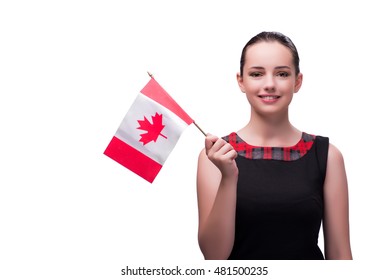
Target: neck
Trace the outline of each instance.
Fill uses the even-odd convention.
[[[238,133],[245,141],[253,145],[262,146],[291,146],[295,144],[300,140],[301,136],[301,132],[294,127],[289,121],[288,112],[275,116],[265,116],[259,115],[252,111],[249,123],[245,127],[241,129]]]

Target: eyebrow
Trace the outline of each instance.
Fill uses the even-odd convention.
[[[287,66],[276,66],[275,69],[285,69],[283,68],[291,69],[291,67]],[[260,66],[252,66],[254,67],[250,67],[250,69],[265,69],[264,67]]]

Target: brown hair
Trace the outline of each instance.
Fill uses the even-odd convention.
[[[256,43],[263,42],[271,42],[275,41],[278,42],[288,48],[291,52],[296,73],[296,75],[300,73],[299,63],[300,61],[297,49],[296,47],[290,38],[286,36],[279,32],[261,32],[249,40],[244,47],[242,51],[240,62],[240,74],[243,78],[243,68],[244,68],[246,52],[248,47]]]

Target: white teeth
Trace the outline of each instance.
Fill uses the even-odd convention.
[[[266,100],[273,100],[278,98],[278,96],[262,96],[260,97]]]

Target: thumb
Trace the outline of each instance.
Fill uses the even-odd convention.
[[[207,150],[211,149],[214,144],[219,138],[216,136],[209,133],[207,133],[207,135],[205,139],[205,146],[206,150]]]

